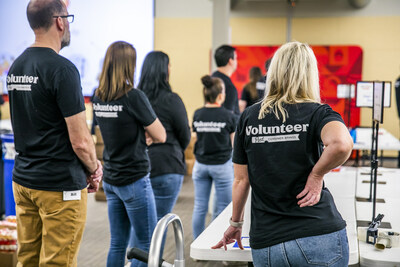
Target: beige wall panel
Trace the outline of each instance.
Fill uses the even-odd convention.
[[[340,17],[318,18],[294,18],[292,25],[292,39],[315,45],[359,45],[363,50],[363,80],[386,80],[394,82],[400,74],[400,27],[394,27],[400,24],[400,16],[388,16],[386,17]],[[194,110],[203,105],[200,78],[203,74],[208,73],[210,69],[210,53],[212,28],[211,23],[211,18],[155,18],[155,49],[162,50],[169,54],[172,66],[171,83],[173,90],[181,96],[188,110],[189,120],[191,120]],[[286,18],[257,18],[235,17],[230,19],[232,45],[278,45],[284,43],[286,38]],[[383,127],[399,138],[399,120],[397,115],[394,89],[392,92],[392,108],[385,110]],[[371,113],[369,109],[363,108],[361,112],[361,126],[371,126]]]
[[[281,44],[285,42],[286,36],[286,18],[231,18],[230,22],[232,35],[232,44],[237,45],[272,45]]]
[[[211,32],[211,18],[155,18],[155,49],[163,51],[169,55],[171,66],[172,67],[170,81],[173,91],[179,94],[185,104],[189,118],[191,122],[194,111],[203,105],[202,86],[200,81],[201,75],[209,74],[210,68]]]
[[[293,39],[315,45],[359,45],[363,50],[363,80],[381,80],[390,81],[394,84],[395,79],[400,75],[400,28],[394,25],[400,25],[400,16],[394,17],[349,17],[327,18],[299,18],[293,19]],[[386,129],[398,138],[400,136],[394,89],[392,91],[392,107],[384,110],[384,123],[381,127]],[[367,108],[362,108],[361,113],[361,126],[371,126],[371,110]]]

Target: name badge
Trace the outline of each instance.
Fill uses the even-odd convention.
[[[80,200],[81,198],[81,191],[79,190],[75,190],[77,191],[63,191],[63,200],[65,201],[76,200]]]

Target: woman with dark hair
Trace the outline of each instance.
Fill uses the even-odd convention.
[[[317,61],[312,50],[308,45],[297,42],[290,42],[280,47],[274,54],[267,76],[267,87],[269,91],[262,101],[245,110],[242,114],[236,130],[233,159],[235,176],[232,194],[232,216],[229,221],[230,225],[222,239],[214,248],[219,248],[236,240],[242,250],[241,235],[245,203],[251,186],[251,205],[250,244],[254,266],[323,266],[340,267],[348,265],[349,251],[345,222],[336,208],[333,197],[324,184],[323,177],[332,169],[344,163],[348,158],[352,150],[353,143],[348,130],[339,114],[328,105],[320,103],[319,79]]]
[[[169,83],[170,67],[169,59],[168,55],[160,51],[153,51],[148,54],[143,63],[139,84],[138,88],[143,91],[148,98],[155,112],[165,129],[167,134],[166,142],[162,144],[153,144],[149,143],[148,151],[151,164],[150,180],[152,185],[156,203],[157,213],[158,220],[168,213],[172,211],[180,191],[184,175],[186,171],[184,152],[190,141],[191,135],[186,110],[184,105],[179,95],[173,92]]]
[[[262,73],[260,68],[256,66],[250,69],[249,74],[250,81],[244,87],[242,91],[241,99],[239,101],[239,108],[241,113],[243,112],[245,108],[251,106],[260,100],[259,94],[257,88],[257,84],[262,77]]]
[[[195,191],[194,207],[192,219],[193,234],[194,240],[202,233],[205,227],[205,220],[208,209],[208,205],[211,187],[214,182],[215,189],[215,208],[212,215],[212,219],[216,218],[232,200],[233,167],[231,158],[232,150],[233,138],[236,125],[236,116],[230,111],[221,106],[225,99],[225,85],[221,78],[214,78],[207,75],[201,78],[203,85],[203,92],[205,103],[204,107],[196,110],[193,119],[193,130],[197,136],[194,152],[196,160],[194,166],[192,175]]]
[[[108,255],[107,266],[124,266],[126,250],[129,242],[130,233],[132,226],[136,235],[135,243],[136,247],[148,251],[153,231],[157,221],[155,204],[153,192],[149,179],[150,164],[146,149],[146,134],[154,142],[165,142],[166,136],[165,130],[154,112],[146,96],[140,90],[134,89],[134,75],[136,63],[136,52],[134,47],[128,43],[120,41],[110,45],[106,54],[100,78],[100,82],[93,101],[93,107],[101,132],[104,142],[103,158],[104,162],[104,174],[103,185],[107,200],[111,237],[110,249]],[[147,264],[133,260],[130,266],[147,266]]]

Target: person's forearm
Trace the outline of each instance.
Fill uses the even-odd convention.
[[[312,172],[318,175],[324,175],[333,169],[344,163],[350,155],[352,150],[352,144],[345,143],[339,142],[341,143],[337,143],[331,144],[325,148],[320,158],[314,167]]]
[[[87,172],[91,174],[95,172],[98,167],[96,153],[93,141],[89,133],[89,132],[82,137],[80,142],[72,145],[73,149],[75,153],[86,168]]]
[[[245,204],[247,200],[248,195],[250,186],[249,181],[247,165],[234,164],[234,168],[235,178],[233,183],[232,192],[232,203],[233,207],[232,214],[232,221],[238,222],[243,220],[243,213]]]
[[[243,221],[244,207],[248,196],[249,190],[250,185],[242,180],[237,181],[235,180],[233,184],[232,197],[233,210],[232,211],[232,221],[236,222]]]

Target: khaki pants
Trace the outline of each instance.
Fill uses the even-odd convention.
[[[46,191],[30,189],[13,182],[13,191],[16,205],[18,244],[18,267],[43,266],[59,266],[72,267],[77,266],[77,256],[85,225],[86,220],[87,202],[87,190],[86,188],[81,191],[81,200],[63,201],[63,192]]]

